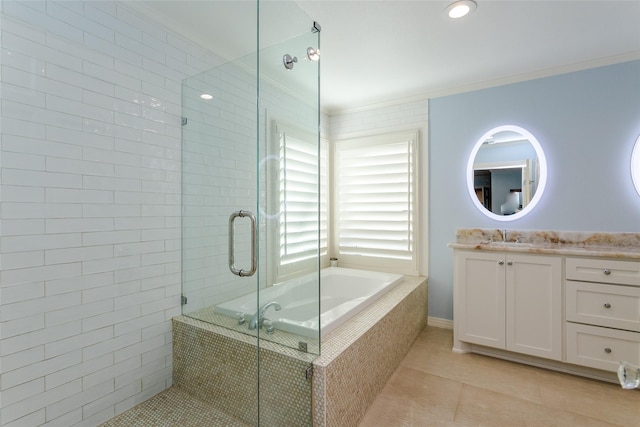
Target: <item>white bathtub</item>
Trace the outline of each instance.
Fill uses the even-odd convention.
[[[334,267],[321,270],[321,280],[320,321],[316,314],[318,310],[317,303],[317,275],[309,275],[272,286],[260,291],[260,304],[272,301],[278,302],[282,308],[279,312],[270,307],[265,316],[273,321],[276,329],[294,333],[317,339],[319,326],[323,337],[375,301],[390,288],[402,280],[402,275]],[[255,294],[250,294],[216,306],[214,311],[230,316],[237,317],[238,313],[244,314],[248,322],[257,307]]]

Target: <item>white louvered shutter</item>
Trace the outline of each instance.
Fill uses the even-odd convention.
[[[336,204],[337,230],[336,234],[338,255],[340,259],[357,257],[372,258],[371,262],[380,263],[382,259],[397,260],[396,264],[415,265],[415,236],[416,174],[415,168],[418,132],[405,132],[379,136],[339,141],[336,145]],[[362,259],[354,262],[361,264],[368,262]]]

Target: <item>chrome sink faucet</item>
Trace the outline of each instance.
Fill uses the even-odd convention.
[[[277,301],[272,301],[265,304],[261,307],[259,309],[251,318],[248,326],[249,330],[254,330],[262,327],[264,320],[264,315],[269,307],[273,306],[276,311],[281,310],[281,306]]]

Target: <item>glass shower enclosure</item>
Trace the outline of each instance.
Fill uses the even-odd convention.
[[[269,2],[257,5],[257,34],[255,51],[183,81],[182,176],[182,314],[220,329],[226,335],[255,343],[251,354],[241,356],[254,361],[255,373],[251,378],[256,392],[255,425],[267,425],[262,409],[273,396],[265,396],[267,378],[280,375],[266,360],[266,351],[312,356],[319,354],[319,327],[302,335],[287,326],[293,323],[318,322],[320,304],[319,285],[320,209],[319,64],[318,59],[320,27],[290,3]],[[308,401],[312,398],[310,380]],[[294,36],[287,34],[300,29]]]

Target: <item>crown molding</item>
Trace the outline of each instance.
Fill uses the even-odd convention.
[[[627,52],[628,53],[575,63],[559,67],[550,68],[529,73],[525,73],[507,77],[454,87],[430,89],[411,96],[405,97],[392,98],[358,106],[341,108],[330,109],[325,112],[330,116],[354,113],[404,104],[484,89],[564,74],[594,68],[637,60],[640,60],[640,51]]]

